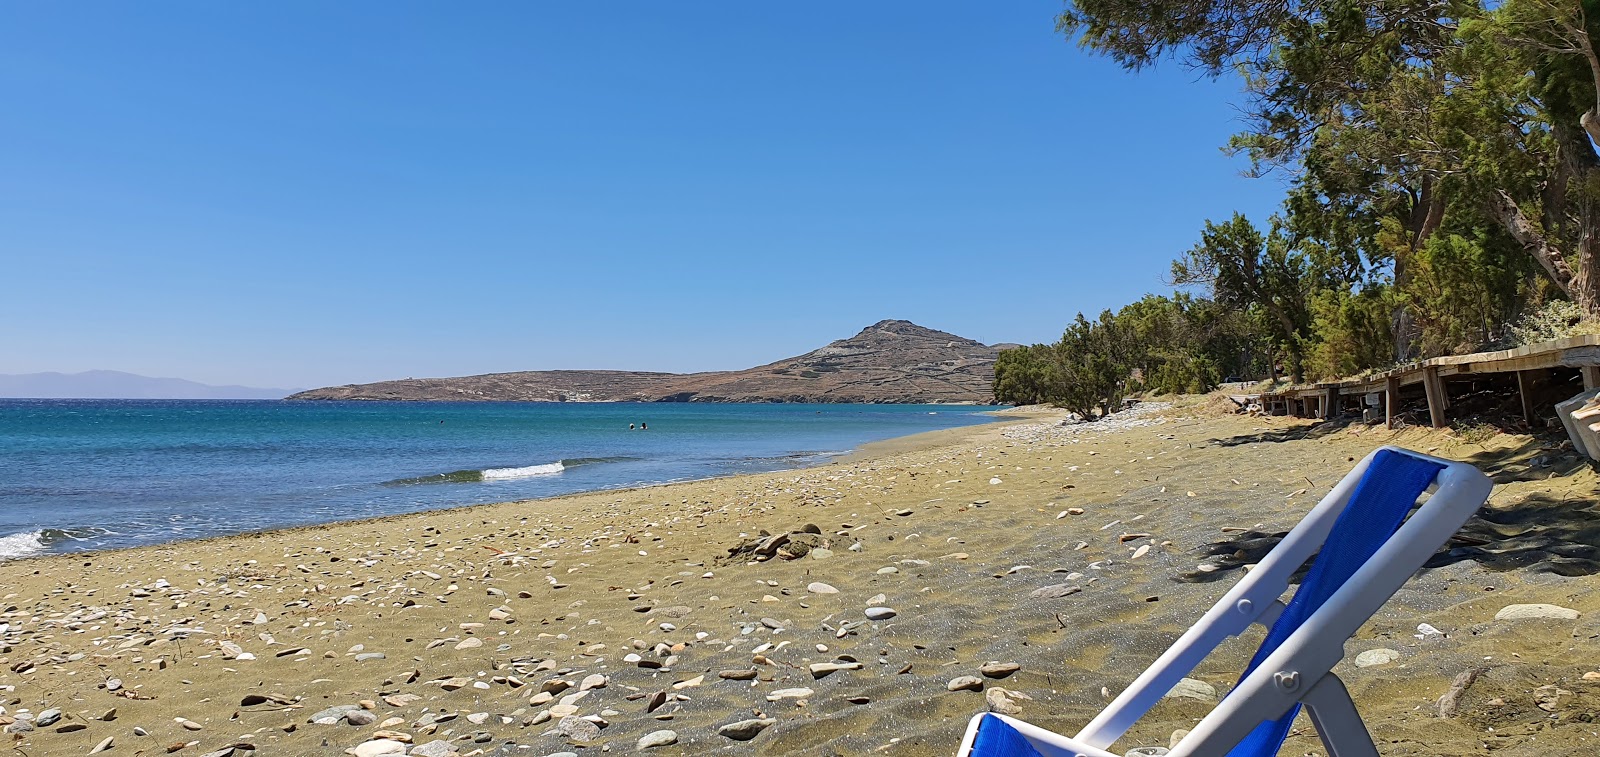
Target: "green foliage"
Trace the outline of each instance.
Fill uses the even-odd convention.
[[[1001,352],[996,362],[994,391],[997,402],[1016,404],[1056,404],[1086,417],[1113,411],[1127,394],[1139,391],[1165,393],[1210,391],[1226,375],[1241,375],[1253,369],[1256,343],[1246,319],[1237,311],[1213,301],[1179,293],[1172,297],[1148,296],[1115,312],[1106,311],[1093,321],[1080,314],[1055,344],[1026,346]]]
[[[1282,211],[1264,231],[1237,214],[1225,223],[1206,222],[1199,244],[1172,264],[1173,283],[1201,290],[1213,303],[1237,312],[1241,340],[1272,356],[1265,364],[1273,379],[1280,364],[1298,378],[1347,375],[1415,358],[1477,350],[1505,341],[1547,338],[1590,323],[1571,314],[1600,317],[1600,22],[1600,0],[1334,0],[1312,3],[1272,0],[1072,0],[1058,19],[1059,31],[1132,70],[1173,59],[1213,76],[1235,71],[1245,78],[1244,129],[1228,146],[1250,158],[1256,173],[1283,172],[1288,188]],[[1162,362],[1132,374],[1149,385],[1205,385],[1209,370],[1232,372],[1203,348],[1169,353],[1146,346]],[[1536,304],[1552,299],[1571,302],[1510,327]]]
[[[1587,317],[1575,304],[1565,300],[1554,300],[1527,314],[1509,327],[1504,346],[1511,347],[1555,340],[1577,335],[1600,334],[1600,320]]]

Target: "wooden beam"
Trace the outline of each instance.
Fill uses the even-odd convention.
[[[1331,384],[1325,389],[1324,405],[1324,418],[1328,420],[1334,420],[1342,417],[1344,412],[1341,394],[1337,384]]]
[[[1600,388],[1600,365],[1585,365],[1580,367],[1585,390]]]
[[[1384,404],[1385,408],[1385,424],[1387,428],[1394,428],[1396,417],[1399,411],[1400,401],[1400,378],[1396,376],[1391,376],[1386,379]]]
[[[1443,428],[1446,424],[1445,412],[1447,399],[1443,382],[1439,376],[1439,369],[1435,366],[1428,366],[1424,371],[1424,382],[1431,423],[1434,428]]]
[[[1532,394],[1539,384],[1542,377],[1542,371],[1517,371],[1516,375],[1519,395],[1523,414],[1526,422],[1532,427],[1535,422],[1535,415]]]

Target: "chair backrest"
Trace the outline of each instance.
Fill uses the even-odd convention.
[[[1252,622],[1270,626],[1268,637],[1233,692],[1184,741],[1211,745],[1247,742],[1251,751],[1230,752],[1234,757],[1274,753],[1300,699],[1294,687],[1272,686],[1273,677],[1287,670],[1306,677],[1304,692],[1343,657],[1343,643],[1437,550],[1486,499],[1492,483],[1472,466],[1391,447],[1383,447],[1364,458],[1260,563],[1074,739],[1098,748],[1107,748],[1225,639],[1243,632]],[[1321,556],[1288,606],[1279,601],[1293,574],[1320,550]],[[1405,518],[1421,494],[1431,486],[1435,493],[1409,518]],[[1260,723],[1261,735],[1250,736]]]

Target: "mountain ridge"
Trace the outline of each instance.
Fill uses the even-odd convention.
[[[280,399],[290,394],[292,390],[227,385],[223,386],[210,385],[179,378],[153,377],[113,370],[92,370],[77,373],[45,372],[22,374],[0,374],[0,397],[34,399]]]
[[[905,321],[890,319],[873,324],[850,338],[837,340],[805,354],[738,371],[720,371],[683,374],[641,371],[569,370],[511,372],[448,378],[410,379],[320,388],[289,396],[290,400],[506,401],[820,402],[825,403],[946,403],[985,404],[992,401],[993,365],[1000,348]]]

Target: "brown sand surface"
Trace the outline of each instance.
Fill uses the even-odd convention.
[[[1550,438],[1501,435],[1473,445],[1444,432],[1310,424],[1289,419],[1207,415],[1197,406],[1067,428],[1056,413],[897,441],[818,468],[452,510],[112,552],[52,556],[0,564],[0,721],[12,732],[56,708],[60,721],[4,736],[5,753],[82,756],[109,738],[108,754],[242,754],[335,755],[386,734],[421,754],[536,755],[634,750],[645,735],[670,729],[677,740],[657,753],[950,755],[970,717],[1008,690],[1025,720],[1072,733],[1165,648],[1365,453],[1386,442],[1478,463],[1499,483],[1488,507],[1348,643],[1344,677],[1385,755],[1600,755],[1600,578],[1600,528],[1594,471]],[[1166,698],[1117,747],[1163,745],[1215,705],[1197,685],[1197,696]],[[1222,695],[1236,679],[1260,633],[1222,648],[1190,676]],[[1494,620],[1503,606],[1546,602],[1582,613],[1575,619]],[[1451,718],[1438,717],[1438,700],[1461,672],[1482,668]],[[1304,717],[1282,755],[1324,753]],[[719,734],[720,726],[752,719],[771,721],[747,742]],[[320,711],[343,704],[364,710],[328,723],[310,722]],[[1393,649],[1392,662],[1357,668],[1356,654]],[[1020,666],[1002,679],[979,672],[990,661]],[[947,690],[960,676],[976,676],[986,691]],[[893,608],[893,618],[869,620],[867,607]],[[1414,637],[1424,622],[1444,636]]]

